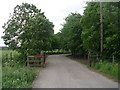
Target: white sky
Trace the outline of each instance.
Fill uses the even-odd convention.
[[[1,27],[5,24],[3,23],[6,23],[10,15],[10,13],[14,12],[13,11],[13,8],[17,5],[22,5],[20,4],[27,2],[25,3],[34,4],[37,8],[42,10],[42,12],[45,12],[45,16],[55,25],[54,30],[55,33],[59,32],[59,31],[61,28],[62,27],[61,24],[63,24],[64,20],[64,18],[68,16],[68,14],[70,14],[72,12],[76,12],[82,14],[83,14],[84,9],[85,5],[86,7],[85,0],[2,0],[0,3],[0,12],[1,10],[0,19],[0,46],[4,46],[3,39],[2,41],[1,37],[3,34],[4,29]]]

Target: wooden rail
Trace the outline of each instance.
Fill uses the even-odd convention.
[[[38,66],[45,67],[45,52],[43,55],[39,55],[31,56],[27,56],[27,58],[26,65],[29,66]]]

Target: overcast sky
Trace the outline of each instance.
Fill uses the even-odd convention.
[[[72,12],[76,12],[82,14],[83,14],[84,8],[86,6],[85,1],[87,0],[2,0],[0,3],[0,12],[1,10],[0,19],[0,37],[3,35],[4,28],[3,30],[2,27],[3,26],[5,22],[7,22],[8,19],[11,12],[12,14],[13,10],[13,9],[17,4],[22,5],[20,4],[25,3],[34,4],[37,8],[42,10],[42,12],[45,12],[45,16],[55,25],[54,30],[55,33],[59,32],[59,31],[61,28],[62,27],[61,24],[63,24],[64,20],[64,18],[68,16],[68,14],[70,14]],[[3,40],[0,38],[0,42],[0,46],[4,46]]]

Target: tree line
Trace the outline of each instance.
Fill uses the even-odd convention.
[[[50,50],[59,49],[70,50],[73,56],[84,56],[88,54],[89,53],[101,55],[100,48],[100,3],[98,2],[86,2],[87,6],[85,8],[83,15],[81,15],[78,13],[70,13],[65,19],[65,23],[61,25],[63,26],[59,33],[55,34],[54,33],[53,27],[54,27],[53,23],[49,21],[42,11],[35,6],[36,5],[26,3],[22,3],[22,5],[18,5],[14,8],[14,12],[10,16],[9,20],[4,24],[3,28],[5,29],[3,38],[5,44],[9,46],[11,49],[16,50],[21,53],[22,57],[26,57],[28,55],[32,55],[39,54],[41,50],[47,51]],[[119,14],[120,8],[119,9],[120,3],[118,2],[102,2],[103,26],[103,50],[102,55],[105,56],[113,56],[113,54],[116,58],[120,58],[120,31],[119,29],[120,23],[119,19],[120,13]]]
[[[120,24],[119,18],[120,14],[120,7],[119,9],[120,3],[118,2],[102,2],[102,13],[103,19],[102,17],[103,23],[102,21],[103,27],[103,51],[101,54],[100,49],[100,40],[101,36],[99,35],[101,34],[100,29],[100,2],[88,2],[86,7],[85,8],[83,15],[81,15],[78,13],[72,13],[68,15],[65,19],[65,24],[64,22],[63,27],[59,33],[57,33],[54,37],[58,40],[56,40],[58,45],[59,44],[58,48],[69,49],[71,50],[72,55],[77,56],[77,55],[82,56],[86,55],[89,53],[102,56],[107,57],[115,56],[116,58],[120,58],[120,32],[119,28]]]

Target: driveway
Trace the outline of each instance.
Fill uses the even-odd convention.
[[[39,73],[39,74],[33,83],[33,88],[118,88],[118,83],[111,80],[103,76],[98,73],[94,72],[90,70],[84,65],[77,62],[73,60],[72,60],[64,55],[60,54],[62,55],[50,55],[48,56],[47,61],[46,68],[43,68]]]

